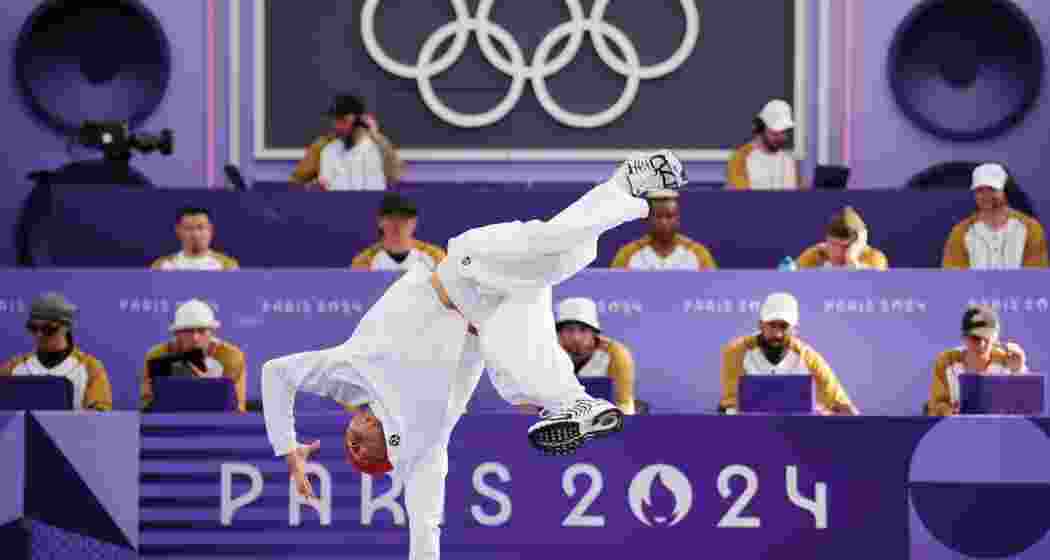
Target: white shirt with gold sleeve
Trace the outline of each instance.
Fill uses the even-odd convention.
[[[175,271],[218,271],[235,270],[239,268],[238,262],[233,258],[216,251],[210,251],[206,254],[201,256],[190,256],[181,251],[174,254],[157,259],[151,266],[152,270]]]

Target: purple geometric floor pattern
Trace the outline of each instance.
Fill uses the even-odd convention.
[[[34,560],[134,560],[138,558],[137,552],[132,550],[61,529],[33,520],[27,520],[26,524],[30,530],[29,546],[30,550],[29,559]]]
[[[74,416],[58,413],[34,412],[33,416],[45,430],[122,531],[133,546],[137,547],[139,534],[139,484],[128,484],[129,480],[138,480],[138,460],[140,443],[139,422],[130,422],[127,418],[136,417],[137,413],[125,412],[111,412],[94,419],[92,423],[86,424]]]

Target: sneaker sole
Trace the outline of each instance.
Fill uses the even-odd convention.
[[[529,434],[529,439],[533,447],[549,455],[571,455],[584,444],[587,440],[606,436],[623,431],[623,412],[617,409],[611,409],[596,417],[592,423],[593,429],[581,434],[579,424],[573,421],[557,422],[537,429]]]

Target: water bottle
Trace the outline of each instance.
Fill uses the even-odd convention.
[[[789,256],[785,256],[780,262],[777,267],[777,271],[797,271],[797,266],[793,258]]]

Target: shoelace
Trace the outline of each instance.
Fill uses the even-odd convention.
[[[573,416],[584,416],[592,409],[592,402],[585,400],[578,400],[569,408],[564,412]]]
[[[571,406],[560,410],[540,409],[539,416],[542,420],[556,416],[584,416],[592,409],[593,405],[592,401],[582,400],[578,400]]]

